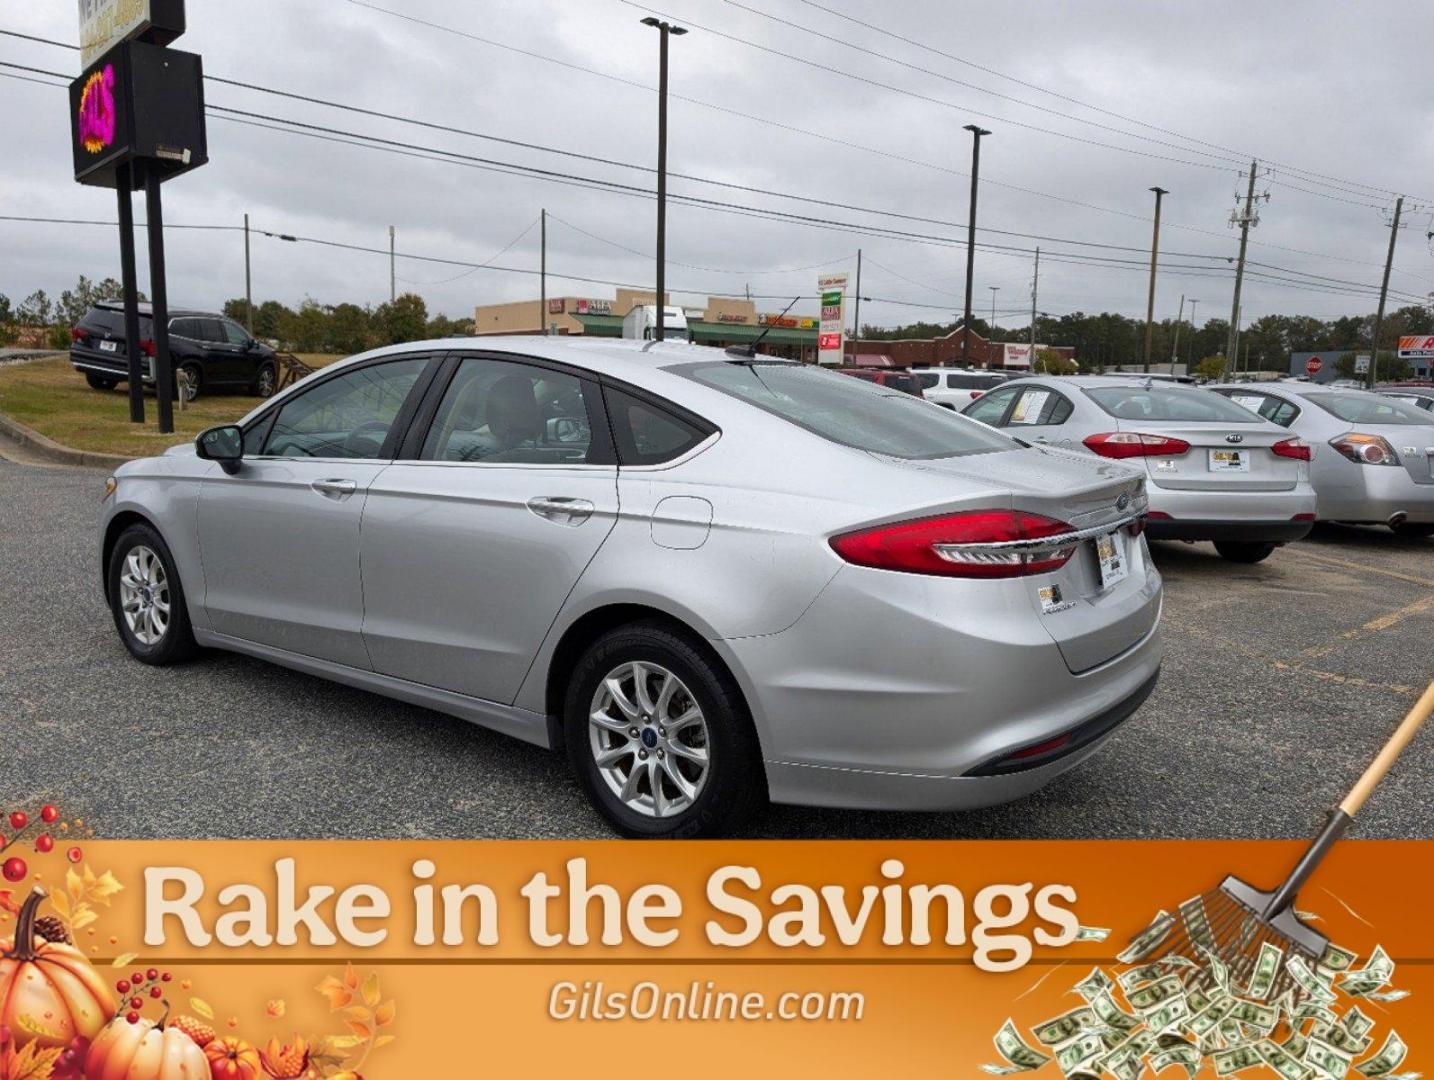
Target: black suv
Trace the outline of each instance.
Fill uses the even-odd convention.
[[[202,392],[223,389],[240,390],[259,397],[270,397],[276,389],[278,373],[274,350],[252,338],[240,325],[220,315],[194,311],[171,312],[169,324],[170,351],[176,376],[181,369],[187,376],[189,401]],[[93,388],[107,390],[128,379],[123,306],[119,301],[102,301],[91,308],[72,331],[71,362]],[[145,357],[144,384],[154,385],[154,349],[151,305],[139,304],[139,345]]]

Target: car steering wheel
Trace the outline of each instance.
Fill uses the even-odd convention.
[[[390,425],[386,420],[371,420],[361,424],[345,437],[342,447],[347,455],[357,457],[377,457],[382,448],[382,444]],[[367,434],[374,431],[381,432],[377,441]]]

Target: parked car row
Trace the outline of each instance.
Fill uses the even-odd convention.
[[[171,361],[175,372],[184,374],[182,385],[189,401],[203,393],[221,389],[236,390],[267,399],[277,388],[278,374],[275,350],[257,340],[235,322],[223,316],[205,312],[181,310],[171,312],[168,325]],[[90,308],[71,332],[70,362],[94,390],[109,390],[130,379],[122,303],[103,301]],[[151,305],[139,304],[139,349],[144,354],[143,377],[146,386],[153,386],[155,348]],[[176,380],[175,393],[180,392],[180,380]]]

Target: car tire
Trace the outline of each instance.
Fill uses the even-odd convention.
[[[259,368],[251,385],[251,392],[253,396],[266,399],[273,396],[277,389],[277,372],[274,364],[266,362]]]
[[[1216,541],[1214,545],[1219,555],[1229,561],[1242,564],[1253,564],[1261,562],[1272,554],[1278,545],[1271,542],[1248,542]]]
[[[1401,538],[1414,539],[1420,539],[1434,536],[1434,523],[1415,523],[1405,522],[1400,524],[1391,526],[1392,531]]]
[[[592,804],[617,832],[633,838],[693,838],[733,835],[766,805],[767,789],[760,748],[747,706],[733,676],[702,644],[658,622],[640,622],[609,631],[588,649],[572,671],[565,696],[564,731],[570,766]],[[617,723],[600,724],[592,718],[600,714]],[[636,690],[640,672],[647,693]],[[615,680],[620,694],[609,689]],[[604,750],[612,756],[600,763]]]
[[[108,592],[113,619],[126,648],[135,659],[148,665],[165,666],[190,660],[200,652],[193,634],[183,590],[171,552],[157,531],[147,524],[135,524],[124,530],[112,550],[107,569]]]
[[[85,376],[87,383],[92,389],[104,391],[112,390],[117,384],[117,380],[105,377],[92,372],[87,372]]]
[[[188,388],[185,399],[186,403],[191,403],[199,397],[203,386],[203,375],[201,366],[193,361],[180,364],[178,370],[183,372],[187,376]],[[176,379],[176,396],[181,391]]]

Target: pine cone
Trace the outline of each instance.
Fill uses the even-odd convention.
[[[72,940],[68,931],[64,924],[57,916],[45,916],[36,919],[34,925],[35,933],[51,943],[70,944]]]

